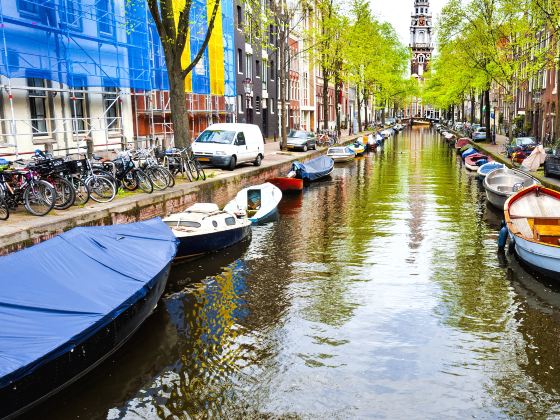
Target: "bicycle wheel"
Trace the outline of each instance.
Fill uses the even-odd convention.
[[[10,217],[8,216],[10,215],[8,206],[3,199],[0,199],[0,220],[6,220]]]
[[[50,212],[54,207],[56,200],[56,192],[54,187],[45,181],[40,180],[38,181],[31,181],[29,185],[26,188],[23,195],[24,205],[25,209],[30,213],[37,216],[43,216]]]
[[[73,185],[67,180],[63,178],[55,177],[57,178],[52,178],[51,183],[55,189],[56,193],[56,198],[54,208],[58,210],[63,210],[68,208],[74,204],[76,197],[75,191]]]
[[[194,164],[196,169],[197,175],[197,179],[206,180],[206,175],[202,166],[198,160],[194,159]]]
[[[192,181],[199,180],[199,174],[196,167],[196,164],[194,163],[194,159],[191,159],[187,160],[185,164],[186,164],[187,170],[190,176],[191,180]]]
[[[90,193],[90,198],[97,202],[104,203],[109,202],[113,200],[116,194],[117,189],[115,184],[108,178],[94,175],[86,179],[84,182]]]
[[[78,206],[81,205],[85,205],[89,201],[90,195],[90,191],[84,181],[77,177],[73,176],[69,178],[69,180],[74,188],[76,197],[74,204]]]
[[[167,184],[169,188],[173,187],[175,184],[175,178],[173,174],[170,170],[165,167],[160,167],[161,170],[166,174],[167,180]]]
[[[162,190],[166,189],[168,184],[168,180],[166,174],[159,167],[153,166],[149,167],[144,171],[149,178],[152,182],[154,189],[161,191]]]
[[[139,188],[138,187],[138,183],[136,178],[133,173],[133,171],[129,171],[121,180],[120,178],[120,186],[125,189],[130,191],[134,191]]]
[[[134,172],[134,176],[137,182],[138,187],[143,191],[146,193],[152,193],[154,188],[154,186],[150,178],[149,177],[143,170],[139,169],[135,169]]]

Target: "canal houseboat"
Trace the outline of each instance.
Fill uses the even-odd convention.
[[[520,259],[535,269],[555,279],[560,279],[560,194],[556,191],[537,185],[533,185],[528,188],[522,190],[511,196],[505,203],[504,213],[509,235],[513,242],[515,250]]]
[[[240,242],[251,235],[251,223],[245,212],[233,213],[222,211],[215,203],[196,203],[182,212],[170,215],[163,220],[170,228],[179,241],[176,259],[180,260],[199,256],[226,248]]]
[[[277,212],[277,207],[282,198],[282,191],[274,185],[270,183],[248,187],[242,190],[225,206],[224,211],[233,214],[241,214],[246,213],[250,221],[254,224],[263,223],[271,219]]]
[[[521,171],[507,168],[505,168],[495,170],[487,174],[483,183],[486,193],[487,200],[498,209],[503,210],[506,200],[516,192],[524,188],[534,185],[541,184],[538,180]]]
[[[0,418],[15,416],[56,393],[81,377],[105,360],[127,341],[153,311],[165,288],[177,246],[176,238],[159,218],[148,221],[124,225],[75,228],[54,238],[18,252],[0,258],[0,270],[3,279],[0,294],[0,408]]]

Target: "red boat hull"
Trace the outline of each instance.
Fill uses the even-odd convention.
[[[302,191],[304,185],[302,179],[283,177],[279,177],[275,178],[271,178],[266,181],[278,187],[282,191]]]

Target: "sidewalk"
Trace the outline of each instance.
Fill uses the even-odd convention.
[[[509,141],[508,137],[498,134],[496,137],[496,145],[484,142],[470,142],[477,148],[491,155],[495,160],[505,164],[509,167],[512,167],[510,159],[504,154],[502,152]],[[531,175],[540,180],[543,185],[550,188],[560,191],[560,178],[549,177],[545,177],[542,166],[537,172],[530,173]],[[460,138],[462,136],[458,134]]]
[[[204,181],[190,182],[179,179],[174,187],[148,194],[140,192],[119,193],[111,203],[97,203],[91,200],[83,207],[74,207],[60,211],[54,210],[44,217],[32,216],[21,206],[10,214],[8,221],[0,221],[0,255],[48,239],[74,227],[81,226],[131,222],[158,216],[165,216],[170,213],[182,210],[197,200],[214,201],[220,205],[225,205],[243,186],[262,182],[271,177],[287,173],[293,160],[308,160],[324,152],[326,148],[320,148],[316,151],[298,152],[280,151],[280,142],[265,143],[265,158],[259,168],[246,164],[240,166],[233,171],[211,168],[206,169],[208,179]],[[358,136],[341,136],[341,143],[349,142]]]

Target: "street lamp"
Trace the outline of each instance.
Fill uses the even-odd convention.
[[[492,100],[493,110],[493,122],[494,124],[492,138],[492,144],[495,144],[496,142],[496,110],[498,103],[498,101],[496,97],[495,96]]]

